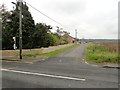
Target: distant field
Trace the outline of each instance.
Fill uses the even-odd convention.
[[[86,55],[86,60],[90,62],[103,63],[116,63],[120,62],[120,56],[118,56],[118,43],[116,42],[101,42],[97,43],[90,43],[88,47],[87,46]]]
[[[117,52],[118,54],[118,42],[105,42],[101,43],[98,44],[104,45],[107,49],[108,48],[110,52]]]

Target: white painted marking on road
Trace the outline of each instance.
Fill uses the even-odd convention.
[[[86,61],[84,62],[88,65],[89,65],[93,66],[98,67],[98,65],[94,65],[90,64]]]
[[[83,61],[85,60],[83,59],[82,59]]]
[[[0,69],[2,71],[12,72],[24,74],[30,75],[34,75],[48,77],[56,78],[63,79],[73,80],[80,81],[86,81],[86,79],[83,79],[71,77],[62,76],[56,75],[47,74],[35,73],[22,71],[11,70],[7,69]]]
[[[89,63],[85,61],[85,63],[89,65]]]

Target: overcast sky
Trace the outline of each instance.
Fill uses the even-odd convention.
[[[78,38],[88,38],[88,39],[92,38],[109,39],[118,38],[118,1],[120,1],[120,0],[24,0],[41,11],[50,17],[59,22],[64,26],[62,26],[50,20],[36,11],[30,7],[29,10],[31,12],[36,24],[37,23],[40,22],[45,23],[54,27],[54,29],[51,31],[55,31],[56,28],[55,27],[58,26],[62,28],[66,31],[70,32],[70,33],[74,38],[75,36],[75,29],[77,29],[78,33]],[[11,4],[12,1],[15,2],[17,1],[15,0],[3,0],[2,3],[4,2],[4,3],[10,11],[14,5]],[[67,27],[64,27],[65,25]]]

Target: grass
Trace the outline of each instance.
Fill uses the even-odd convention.
[[[33,57],[40,56],[49,58],[57,55],[68,50],[77,46],[79,45],[77,44],[75,44],[70,46],[57,50],[47,53],[39,54],[24,54],[23,57]]]
[[[110,50],[108,45],[106,45],[106,46],[101,43],[90,43],[88,47],[87,46],[86,55],[86,61],[90,62],[101,63],[116,63],[120,62],[120,55],[119,57],[118,52],[112,51],[111,52],[111,48]]]

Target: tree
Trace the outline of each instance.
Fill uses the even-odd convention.
[[[22,19],[23,23],[22,21],[23,25],[23,47],[26,48],[33,48],[34,47],[33,40],[33,34],[35,31],[35,24],[32,16],[30,12],[29,13],[29,9],[27,5],[25,3],[23,6],[23,11],[22,9],[23,13],[23,21]]]
[[[49,34],[50,30],[51,29],[53,28],[49,25],[48,25],[41,23],[37,23],[35,27],[35,31],[33,35],[34,39],[34,43],[35,47],[48,47],[50,44],[50,40],[49,36],[50,32]]]
[[[13,47],[13,43],[12,36],[10,32],[11,29],[10,26],[11,23],[7,21],[11,20],[10,19],[10,12],[8,11],[7,10],[4,4],[1,6],[1,10],[0,10],[2,13],[2,49],[12,49]]]
[[[33,39],[32,34],[33,34],[35,30],[35,26],[33,18],[30,12],[29,13],[29,9],[28,6],[24,3],[22,3],[22,44],[23,48],[32,48],[33,46]],[[19,46],[19,7],[18,9],[19,5],[19,1],[18,3],[17,1],[15,10],[11,11],[13,13],[8,17],[12,20],[11,21],[9,24],[9,32],[11,37],[18,37],[17,38],[17,44],[16,42],[18,48]],[[6,34],[7,35],[6,38],[8,38],[10,37]],[[14,47],[10,46],[10,49]],[[12,45],[14,44],[9,44]],[[3,39],[5,39],[4,37]],[[13,38],[9,38],[11,39]],[[7,45],[6,47],[8,47]],[[7,32],[8,34],[8,31]]]
[[[61,35],[63,32],[59,30],[62,30],[62,28],[57,27],[58,29],[57,28],[57,32],[58,33],[54,34],[49,30],[53,28],[49,25],[47,25],[43,23],[38,23],[35,25],[33,18],[30,12],[29,13],[29,9],[27,5],[25,4],[27,3],[22,3],[22,45],[23,49],[38,48],[42,47],[46,47],[55,45],[64,44],[67,42],[65,39],[61,38],[62,37]],[[0,6],[2,7],[1,12],[3,12],[2,15],[2,37],[3,35],[2,39],[3,49],[13,49],[13,37],[16,37],[17,38],[17,42],[16,43],[18,48],[19,46],[19,2],[17,2],[16,5],[15,9],[11,11],[6,11],[5,6]],[[10,22],[8,23],[7,21],[9,18]]]

